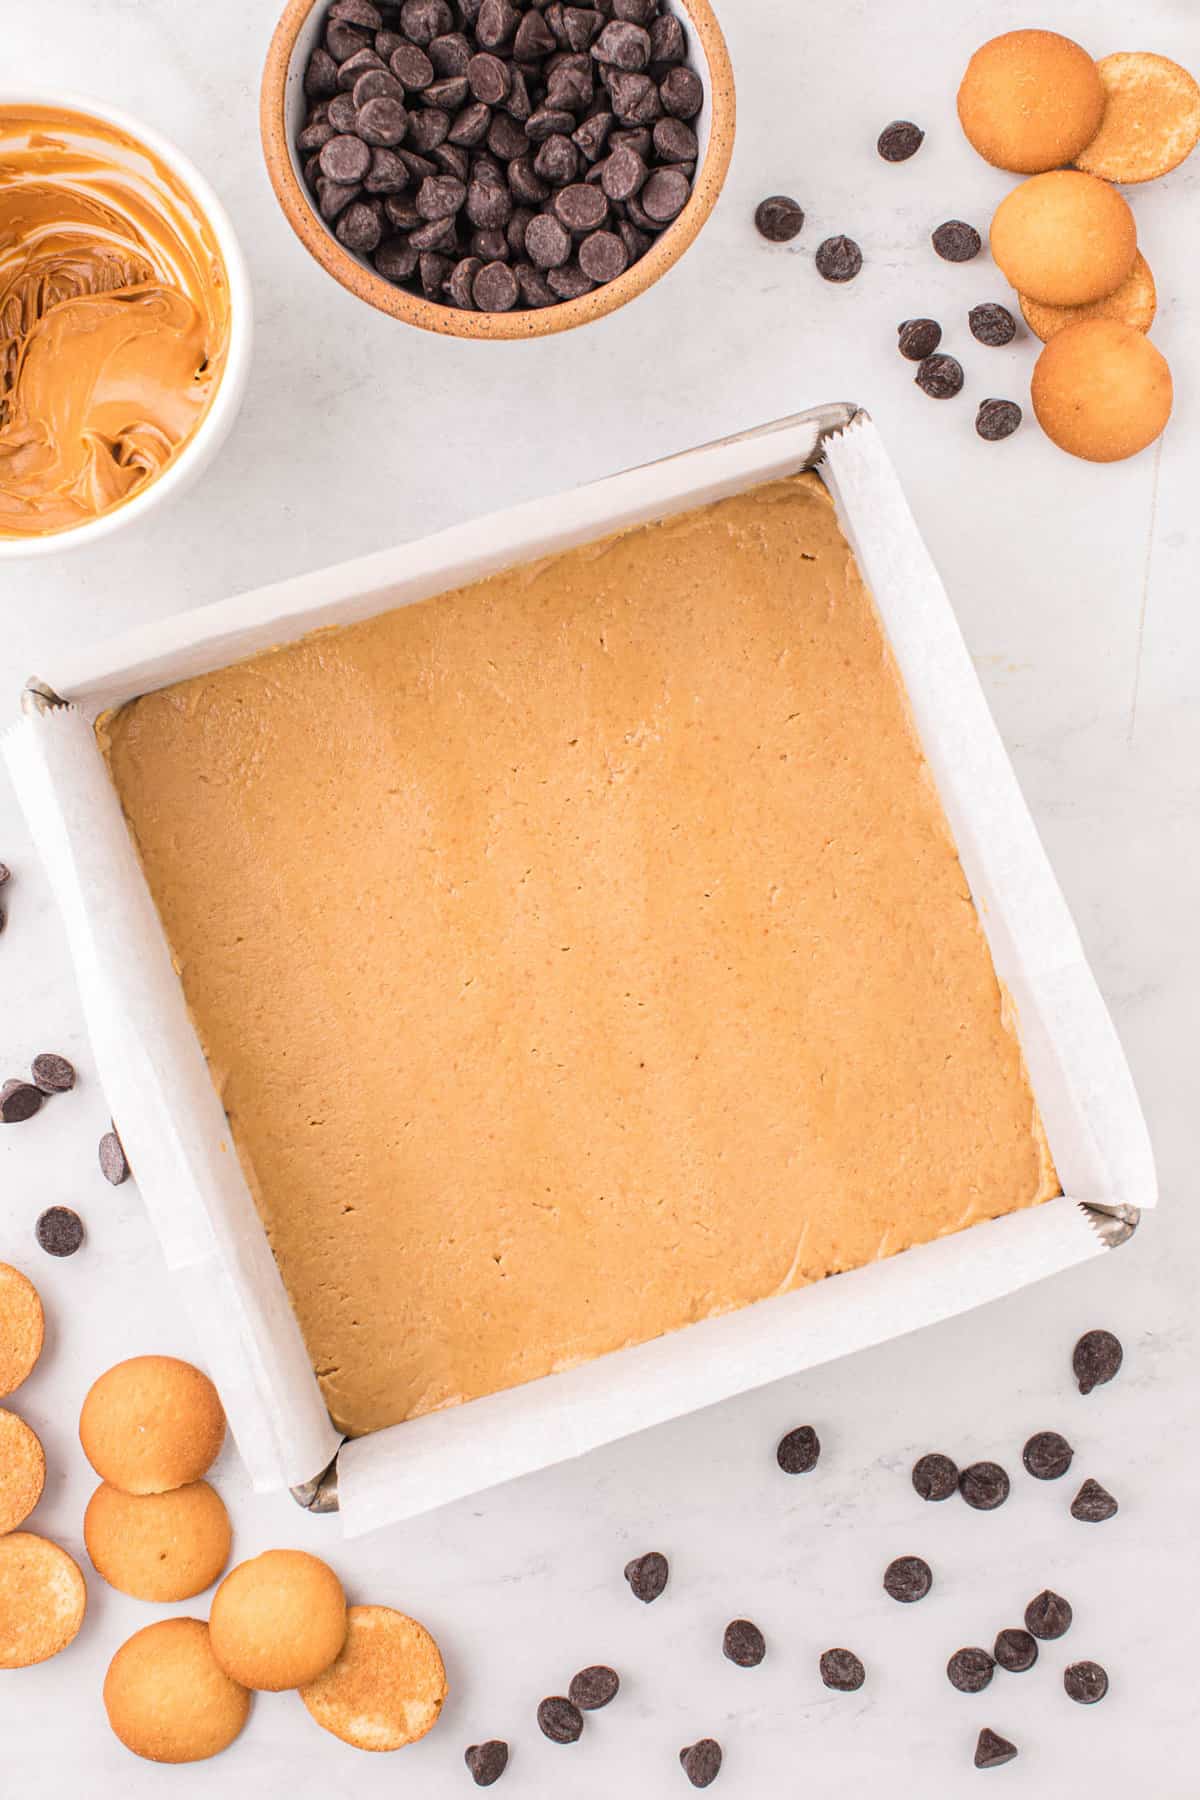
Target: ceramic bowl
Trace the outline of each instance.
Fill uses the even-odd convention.
[[[689,121],[699,136],[700,152],[691,196],[681,215],[656,239],[650,251],[615,280],[575,300],[535,310],[483,314],[429,301],[386,282],[364,258],[346,249],[321,218],[303,180],[296,139],[306,113],[303,73],[323,28],[329,0],[289,0],[271,41],[261,87],[260,125],[270,179],[290,226],[322,267],[354,295],[387,314],[433,332],[470,339],[526,339],[561,332],[611,313],[655,284],[693,242],[713,209],[726,175],[735,135],[735,96],[732,69],[724,40],[709,0],[669,0],[688,28],[689,62],[703,80],[706,98],[699,118]]]
[[[252,294],[241,249],[226,211],[202,174],[174,144],[123,110],[84,95],[53,90],[0,88],[0,107],[15,109],[23,107],[53,108],[85,116],[134,140],[167,168],[188,193],[207,222],[221,254],[229,285],[230,327],[226,361],[220,383],[196,429],[162,473],[126,501],[95,518],[68,529],[40,537],[0,537],[0,562],[78,549],[137,524],[152,511],[189,487],[212,461],[230,431],[242,401],[248,379],[252,339]]]

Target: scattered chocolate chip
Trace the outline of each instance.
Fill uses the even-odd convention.
[[[1054,1640],[1065,1634],[1072,1623],[1073,1611],[1068,1601],[1051,1590],[1045,1589],[1026,1607],[1024,1617],[1026,1627],[1033,1636],[1042,1640]]]
[[[765,237],[769,244],[789,244],[804,228],[804,209],[786,194],[772,194],[767,200],[760,200],[754,211],[754,222],[761,237]]]
[[[853,280],[861,271],[863,259],[861,250],[857,243],[845,236],[835,236],[823,241],[816,251],[815,262],[818,272],[825,280],[835,283],[844,283]]]
[[[1085,1480],[1070,1507],[1071,1515],[1078,1520],[1091,1523],[1107,1521],[1119,1511],[1117,1500],[1098,1482],[1090,1478]]]
[[[1081,1394],[1087,1395],[1096,1387],[1112,1380],[1120,1370],[1123,1360],[1123,1348],[1116,1336],[1107,1330],[1097,1329],[1087,1332],[1077,1343],[1073,1353],[1072,1366]]]
[[[821,1678],[825,1686],[838,1691],[849,1692],[856,1691],[863,1686],[865,1679],[864,1665],[856,1654],[846,1648],[835,1648],[826,1651],[820,1656],[819,1667]]]
[[[912,1484],[919,1497],[928,1502],[941,1502],[957,1491],[959,1483],[959,1471],[952,1459],[940,1453],[927,1453],[918,1459],[912,1470]]]
[[[620,1685],[618,1675],[612,1668],[605,1665],[592,1665],[578,1672],[571,1680],[568,1691],[570,1701],[582,1711],[597,1710],[609,1704],[617,1694]]]
[[[1018,1754],[1017,1748],[1008,1740],[988,1728],[984,1728],[980,1731],[974,1757],[974,1766],[978,1769],[986,1769],[1000,1766],[1013,1760]]]
[[[956,1651],[947,1662],[947,1676],[952,1686],[963,1693],[977,1693],[983,1691],[991,1682],[995,1667],[995,1659],[982,1647],[967,1647]]]
[[[84,1238],[84,1227],[79,1215],[69,1208],[61,1206],[54,1206],[44,1211],[37,1220],[35,1230],[37,1241],[45,1252],[56,1257],[69,1257],[79,1250]]]
[[[760,1629],[751,1621],[744,1619],[735,1619],[726,1626],[723,1639],[723,1653],[726,1658],[740,1667],[755,1667],[764,1660],[766,1653],[765,1639]]]
[[[994,1462],[984,1461],[971,1465],[962,1471],[959,1480],[959,1490],[967,1504],[978,1510],[994,1510],[1006,1501],[1010,1492],[1010,1480],[1003,1468]]]
[[[584,1721],[579,1707],[570,1699],[560,1696],[553,1696],[542,1700],[537,1707],[537,1722],[544,1736],[554,1743],[567,1744],[576,1742],[582,1733]]]
[[[506,1770],[509,1754],[508,1744],[502,1740],[489,1740],[482,1744],[468,1747],[464,1759],[476,1785],[482,1787],[493,1785]]]
[[[926,357],[919,366],[915,381],[921,390],[931,397],[941,399],[953,397],[961,391],[964,378],[961,365],[953,356],[938,352]]]
[[[1032,1668],[1038,1658],[1038,1648],[1036,1640],[1031,1633],[1020,1628],[1004,1628],[997,1635],[993,1649],[994,1661],[1007,1672],[1024,1672]]]
[[[890,122],[881,132],[877,141],[878,154],[886,161],[893,163],[907,161],[918,151],[924,139],[924,132],[911,121],[898,121]]]
[[[666,1557],[657,1552],[649,1552],[631,1561],[625,1566],[624,1575],[635,1597],[647,1604],[657,1599],[664,1592],[669,1576],[669,1565]]]
[[[926,318],[903,321],[898,328],[898,347],[901,355],[911,361],[923,361],[937,349],[942,337],[942,330],[937,321]]]
[[[76,1082],[76,1072],[72,1064],[65,1058],[55,1053],[41,1053],[34,1058],[31,1068],[34,1084],[45,1094],[60,1093],[72,1090]]]
[[[705,1738],[680,1750],[679,1758],[685,1774],[693,1787],[706,1789],[716,1778],[721,1768],[722,1753],[720,1744],[715,1739]]]
[[[1025,1445],[1022,1454],[1022,1459],[1027,1472],[1039,1480],[1052,1480],[1060,1478],[1069,1470],[1073,1456],[1073,1449],[1061,1434],[1051,1431],[1043,1431],[1032,1436]]]
[[[114,1186],[121,1185],[131,1173],[120,1139],[114,1128],[103,1135],[100,1141],[98,1156],[100,1169],[107,1181]]]
[[[1072,1700],[1084,1705],[1097,1704],[1108,1692],[1109,1683],[1106,1671],[1097,1662],[1086,1660],[1068,1666],[1064,1672],[1064,1687],[1067,1694]]]
[[[915,1603],[928,1595],[932,1585],[932,1572],[928,1564],[920,1557],[909,1555],[892,1560],[885,1571],[883,1579],[884,1590],[895,1600],[905,1604]]]
[[[40,1109],[46,1096],[36,1085],[19,1080],[14,1080],[5,1084],[0,1100],[0,1123],[9,1124],[24,1122],[34,1116]]]
[[[805,1425],[789,1431],[779,1442],[776,1453],[777,1462],[782,1471],[791,1475],[810,1472],[816,1467],[821,1453],[821,1445],[816,1432],[811,1426]]]
[[[939,257],[950,262],[959,263],[969,261],[979,254],[982,247],[981,239],[977,230],[962,220],[949,220],[940,225],[932,232],[932,244]]]
[[[983,303],[971,308],[968,317],[970,331],[977,341],[988,347],[1004,347],[1014,340],[1017,328],[1014,316],[1003,306],[996,303]]]
[[[1016,403],[1006,399],[990,398],[984,400],[979,407],[976,419],[976,431],[981,438],[988,442],[1000,441],[1012,435],[1020,426],[1023,416],[1021,407]]]

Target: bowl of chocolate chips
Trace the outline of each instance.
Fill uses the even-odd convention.
[[[315,0],[289,0],[272,40],[261,88],[261,129],[270,178],[288,221],[315,259],[346,288],[383,312],[434,332],[469,338],[511,339],[548,335],[604,316],[652,286],[688,248],[711,213],[729,167],[736,105],[728,53],[709,0]]]

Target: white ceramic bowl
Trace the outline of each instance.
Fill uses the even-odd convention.
[[[227,212],[202,174],[175,145],[125,111],[80,93],[0,87],[0,108],[51,107],[84,115],[121,132],[140,143],[169,170],[188,191],[209,224],[223,260],[229,286],[230,326],[226,361],[220,383],[196,430],[165,470],[130,499],[98,517],[66,530],[37,538],[0,537],[0,562],[73,551],[140,523],[149,513],[191,485],[211,461],[228,435],[241,404],[248,380],[253,332],[251,288],[242,252]]]

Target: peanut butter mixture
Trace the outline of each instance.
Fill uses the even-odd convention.
[[[194,202],[167,169],[132,139],[90,117],[45,109],[0,107],[0,537],[37,536],[65,531],[121,504],[161,473],[196,429],[220,381],[229,336],[229,294],[222,258]]]
[[[354,1434],[505,1388],[1047,1198],[1058,1185],[985,940],[869,597],[820,483],[800,476],[139,698],[101,726],[101,736],[258,1204],[335,1422]]]

